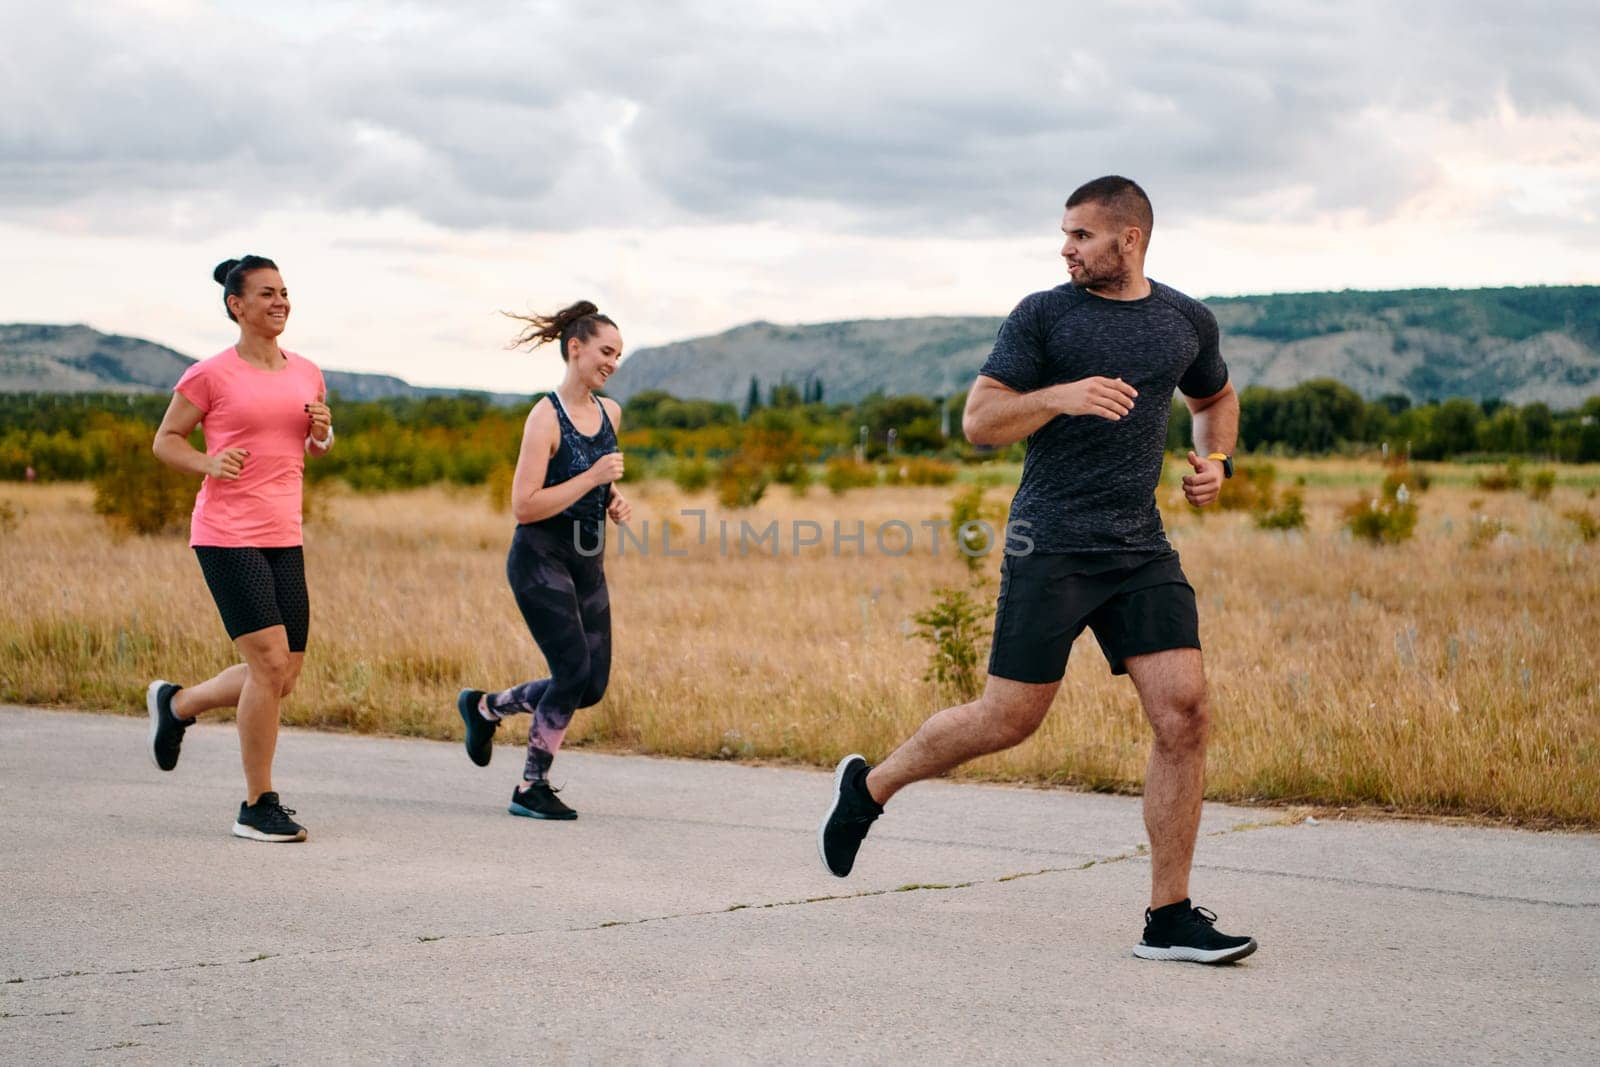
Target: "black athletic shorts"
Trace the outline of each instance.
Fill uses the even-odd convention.
[[[196,546],[194,551],[230,639],[277,625],[285,626],[290,652],[303,652],[307,645],[310,611],[301,546],[269,548]]]
[[[1058,682],[1064,675],[1071,646],[1086,626],[1092,629],[1115,675],[1126,673],[1126,658],[1176,648],[1200,648],[1196,599],[1174,550],[1158,554],[1058,554],[1007,555],[1004,560],[989,668],[991,675],[1027,683]]]

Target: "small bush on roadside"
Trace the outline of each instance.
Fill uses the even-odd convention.
[[[963,703],[972,701],[979,693],[982,680],[980,668],[978,642],[984,635],[984,622],[989,613],[976,604],[965,590],[943,587],[934,590],[935,604],[913,616],[917,626],[916,635],[932,645],[929,664],[922,678],[938,685]]]
[[[955,542],[958,556],[970,570],[976,572],[982,567],[984,558],[991,552],[1003,549],[1005,509],[985,502],[983,485],[970,485],[955,495],[950,502],[950,533]]]

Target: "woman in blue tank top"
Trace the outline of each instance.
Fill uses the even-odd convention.
[[[547,661],[550,675],[497,693],[464,688],[458,695],[458,711],[465,724],[467,755],[479,766],[489,765],[494,733],[504,715],[531,712],[528,753],[522,782],[514,790],[509,810],[514,815],[545,819],[573,820],[577,813],[557,798],[548,781],[548,771],[576,709],[598,703],[608,682],[611,654],[609,598],[603,570],[604,521],[626,522],[632,510],[613,484],[623,476],[623,459],[615,437],[622,413],[617,402],[593,395],[616,369],[623,343],[615,323],[589,302],[583,300],[551,316],[512,316],[528,324],[512,347],[557,341],[567,368],[563,383],[535,404],[527,419],[512,487],[512,511],[518,523],[507,560],[507,578],[530,632]]]

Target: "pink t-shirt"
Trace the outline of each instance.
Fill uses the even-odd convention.
[[[288,547],[301,545],[302,489],[306,437],[311,424],[304,405],[317,400],[326,388],[322,374],[313,363],[285,350],[287,364],[279,371],[265,371],[243,360],[233,347],[189,367],[174,389],[204,412],[202,423],[208,456],[236,447],[249,450],[239,478],[231,481],[206,477],[198,494],[191,519],[191,546],[240,547]]]

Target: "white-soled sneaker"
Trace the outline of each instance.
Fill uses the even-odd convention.
[[[1230,963],[1244,958],[1257,951],[1258,945],[1252,937],[1227,935],[1215,930],[1216,915],[1207,909],[1192,906],[1189,899],[1154,910],[1147,909],[1143,940],[1133,950],[1134,955],[1142,959],[1183,961],[1210,964]]]

